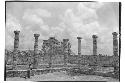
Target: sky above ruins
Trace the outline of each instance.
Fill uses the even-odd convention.
[[[92,41],[92,35],[95,34],[98,36],[97,42],[98,46],[98,54],[105,54],[112,55],[113,53],[113,45],[112,32],[118,32],[119,30],[119,3],[115,2],[64,2],[7,2],[6,5],[6,30],[5,28],[6,34],[6,49],[13,50],[14,42],[14,30],[20,30],[20,36],[19,49],[22,50],[29,49],[33,49],[34,47],[34,33],[38,33],[40,34],[39,41],[39,49],[41,49],[43,40],[47,39],[51,36],[53,36],[60,41],[64,40],[62,39],[67,37],[70,41],[72,46],[72,52],[77,53],[78,46],[78,42],[77,37],[78,36],[82,37],[82,54],[92,54],[92,50],[93,46]]]

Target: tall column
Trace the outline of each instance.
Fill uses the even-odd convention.
[[[14,51],[17,51],[19,46],[19,35],[20,31],[14,31],[15,35],[14,40]]]
[[[46,52],[47,40],[43,40],[43,43],[42,48],[44,52],[44,56],[46,53]]]
[[[67,60],[68,50],[68,43],[69,39],[63,39],[63,49],[64,61],[64,66],[68,65],[66,64],[67,62],[66,58]]]
[[[117,35],[119,35],[115,32],[112,33],[113,37],[113,54],[114,56],[118,56],[118,44]]]
[[[99,38],[95,35],[92,36],[93,40],[93,55],[97,55],[97,38]]]
[[[81,40],[82,38],[81,37],[77,37],[78,41],[78,55],[81,56]]]
[[[82,38],[81,37],[77,37],[78,41],[78,66],[80,69],[80,65],[81,57],[80,59],[81,55],[81,40]]]
[[[49,53],[48,51],[49,57],[49,68],[53,67],[52,66],[52,57],[54,54],[54,46],[55,42],[53,41],[55,41],[55,37],[49,37],[49,41],[48,39],[49,45]]]
[[[33,68],[36,69],[38,65],[38,38],[40,35],[38,34],[34,34],[35,39],[34,48],[34,57]]]
[[[114,62],[114,73],[117,78],[119,77],[119,72],[120,74],[119,70],[120,72],[119,67],[119,62],[118,49],[118,44],[117,35],[119,35],[115,32],[112,33],[113,37],[113,50],[114,60],[113,64]]]
[[[13,69],[16,69],[16,58],[18,54],[17,51],[18,53],[17,49],[18,51],[19,43],[19,35],[20,31],[14,31],[15,36],[14,39],[14,48],[12,61],[13,67]]]

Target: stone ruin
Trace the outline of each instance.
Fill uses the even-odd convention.
[[[42,52],[42,56],[50,55],[49,56],[49,67],[51,67],[52,63],[52,56],[56,55],[61,54],[64,56],[64,65],[67,65],[67,58],[71,56],[72,55],[71,44],[69,41],[69,39],[63,39],[62,41],[58,41],[55,37],[51,37],[47,40],[43,40],[42,49],[41,48]],[[33,60],[33,68],[36,69],[37,67],[39,62],[38,61],[39,57],[38,59],[38,39],[40,35],[41,34],[34,34],[35,41],[34,46],[34,53],[32,57],[33,58],[32,62]],[[13,66],[17,66],[15,65],[16,63],[16,59],[15,59],[18,53],[19,41],[19,35],[20,31],[14,31],[15,35],[14,40],[14,49],[13,53],[14,53],[12,58],[13,60],[12,59]],[[117,55],[118,57],[118,42],[117,35],[119,35],[115,32],[112,33],[113,37],[113,55],[117,57]],[[95,35],[92,35],[93,41],[93,55],[97,56],[98,55],[97,52],[97,38],[99,38]],[[81,55],[81,42],[82,38],[81,37],[77,37],[78,41],[78,58],[79,64],[81,59],[79,58],[83,57]],[[118,58],[117,58],[116,63],[117,65],[118,63]]]
[[[63,57],[64,66],[68,65],[67,64],[67,63],[71,63],[69,59],[71,59],[71,61],[76,61],[76,60],[78,61],[77,65],[78,63],[78,68],[81,68],[81,64],[84,65],[89,64],[90,67],[92,63],[92,68],[94,63],[94,65],[96,64],[95,68],[99,66],[105,66],[101,64],[103,64],[107,63],[105,60],[101,60],[103,59],[106,59],[108,62],[108,65],[112,66],[114,69],[114,73],[118,78],[119,72],[119,61],[118,46],[118,42],[117,35],[119,35],[115,32],[112,33],[113,37],[113,56],[104,56],[98,55],[97,48],[97,38],[99,38],[95,35],[92,35],[93,41],[93,56],[88,56],[86,55],[82,56],[81,53],[81,43],[82,37],[77,37],[78,41],[78,55],[76,56],[72,56],[71,43],[70,44],[69,39],[63,39],[61,42],[56,39],[55,37],[51,37],[47,40],[43,40],[42,49],[41,48],[42,52],[42,56],[44,57],[45,56],[49,56],[49,60],[48,58],[49,63],[48,64],[50,69],[52,66],[52,56],[59,55],[63,55],[64,59]],[[40,35],[41,34],[34,34],[35,40],[34,45],[33,56],[25,56],[28,57],[32,57],[29,59],[33,59],[28,62],[31,62],[26,64],[29,65],[29,69],[31,69],[31,64],[33,69],[38,69],[39,59],[39,54],[38,50],[39,52],[38,45],[38,39]],[[16,61],[18,55],[22,55],[18,48],[19,46],[19,35],[20,31],[14,31],[15,35],[14,40],[14,48],[13,52],[7,52],[7,50],[5,55],[9,53],[12,55],[12,64],[13,68],[11,69],[16,70],[17,62],[16,64],[17,59]],[[28,52],[25,52],[24,50],[23,55],[32,55]],[[7,56],[6,60],[8,58]],[[113,63],[113,64],[111,63],[112,61]],[[75,57],[77,58],[74,58]],[[73,63],[74,65],[74,62]],[[75,63],[76,65],[76,62]]]

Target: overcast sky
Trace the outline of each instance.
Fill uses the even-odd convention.
[[[19,49],[33,49],[34,47],[34,33],[38,33],[40,34],[39,41],[39,49],[41,49],[43,40],[47,39],[51,36],[55,36],[58,40],[62,41],[63,38],[69,38],[72,45],[72,50],[74,53],[78,53],[77,52],[78,41],[76,37],[79,36],[83,38],[82,41],[82,54],[92,54],[92,50],[93,46],[92,41],[92,35],[95,34],[98,36],[97,42],[98,46],[98,54],[105,54],[112,55],[113,53],[113,47],[112,42],[113,44],[112,33],[113,31],[118,32],[119,30],[119,3],[115,2],[116,3],[110,2],[105,3],[95,2],[7,2],[6,5],[6,49],[8,49],[13,50],[14,38],[14,30],[20,30],[20,38]]]

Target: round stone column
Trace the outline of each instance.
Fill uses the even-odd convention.
[[[92,36],[93,40],[93,55],[97,55],[97,38],[99,38],[95,35]]]
[[[113,54],[114,56],[118,56],[118,44],[117,35],[119,35],[115,32],[112,33],[113,37]]]
[[[68,65],[67,64],[68,51],[68,43],[69,39],[63,39],[63,49],[64,61],[64,66]]]
[[[34,58],[33,67],[35,70],[38,66],[38,37],[41,35],[37,34],[34,34],[35,39],[34,48]]]
[[[18,52],[19,42],[19,35],[20,31],[16,31],[18,30],[14,31],[15,36],[14,39],[14,49],[13,53],[12,60],[13,69],[16,69],[17,62],[17,58],[16,57],[18,56]]]
[[[80,68],[81,55],[81,40],[82,38],[81,37],[77,37],[78,41],[78,67]]]
[[[14,31],[15,35],[14,40],[14,51],[17,51],[19,46],[19,35],[20,31]]]

